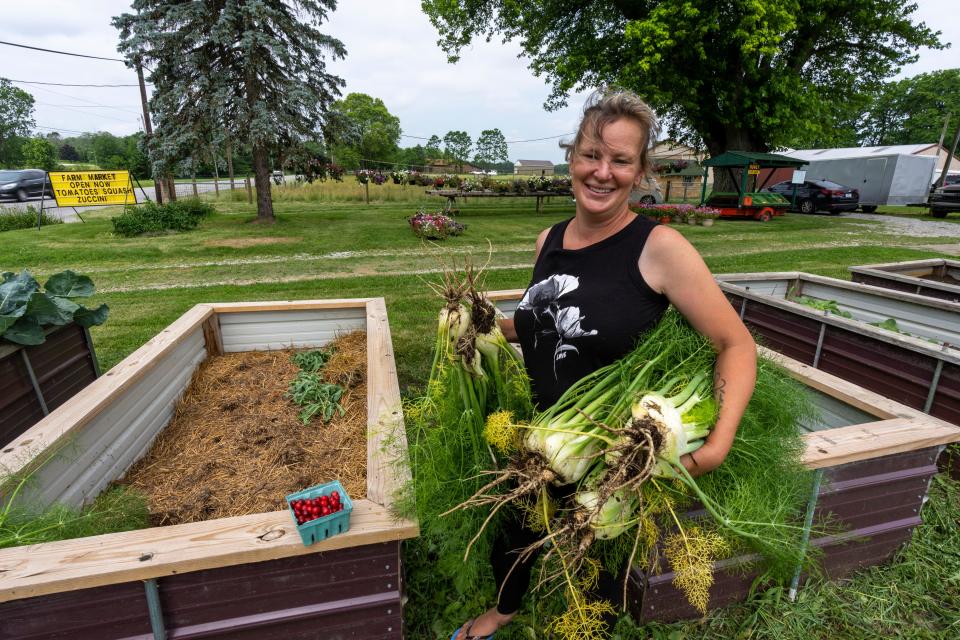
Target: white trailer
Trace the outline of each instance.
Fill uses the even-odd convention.
[[[783,153],[788,156],[808,161],[806,168],[806,180],[829,180],[858,190],[861,208],[865,211],[875,210],[878,205],[907,205],[926,203],[930,187],[935,177],[936,156],[895,153],[886,155],[874,154],[867,156],[817,158],[823,152],[819,150],[797,150]]]

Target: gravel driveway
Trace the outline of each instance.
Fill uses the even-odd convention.
[[[884,223],[886,233],[898,235],[918,237],[935,237],[939,238],[950,237],[960,238],[960,224],[945,222],[915,219],[879,214],[851,213],[844,213],[840,216],[844,218],[861,219]]]

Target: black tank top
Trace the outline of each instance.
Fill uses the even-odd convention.
[[[668,306],[667,297],[652,290],[639,273],[639,258],[650,232],[658,224],[638,215],[633,221],[612,236],[584,248],[572,250],[562,248],[564,232],[572,219],[554,225],[549,231],[534,268],[531,283],[515,313],[515,327],[523,350],[525,365],[530,376],[536,405],[542,410],[552,405],[566,389],[585,375],[617,360],[632,350],[639,335],[657,322]]]

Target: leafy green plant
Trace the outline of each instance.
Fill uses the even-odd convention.
[[[320,349],[301,352],[294,354],[290,360],[305,372],[315,373],[319,372],[326,364],[335,351],[332,347],[327,349]]]
[[[323,382],[318,374],[302,371],[290,384],[290,389],[287,395],[303,408],[299,415],[300,419],[306,426],[314,416],[319,415],[325,423],[330,421],[337,411],[341,416],[346,412],[339,402],[344,392],[344,388],[338,385]]]
[[[60,218],[50,215],[46,211],[40,212],[32,206],[28,206],[26,210],[0,214],[0,232],[20,229],[24,229],[36,227],[38,213],[40,217],[41,226],[46,226],[64,223]]]
[[[132,237],[148,233],[159,233],[169,231],[188,231],[197,227],[200,220],[213,214],[216,209],[211,205],[196,199],[186,199],[159,205],[153,202],[149,202],[127,209],[119,216],[111,218],[115,233],[125,237]]]
[[[109,308],[105,303],[94,309],[89,309],[72,300],[76,298],[85,298],[94,294],[95,288],[91,279],[68,270],[52,275],[41,289],[39,284],[28,271],[24,270],[19,274],[4,271],[0,285],[0,338],[20,344],[37,345],[45,341],[44,327],[65,325],[74,322],[83,327],[88,327],[103,324],[108,316]]]
[[[840,309],[837,302],[833,300],[821,300],[812,298],[805,296],[801,296],[793,299],[793,301],[817,310],[825,311],[844,318],[853,319],[853,315]]]

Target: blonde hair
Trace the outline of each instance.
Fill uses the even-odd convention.
[[[596,90],[588,99],[584,107],[584,112],[573,142],[560,142],[560,147],[564,149],[567,163],[582,144],[585,137],[602,140],[602,133],[605,126],[622,118],[632,120],[640,126],[644,134],[644,141],[639,152],[640,169],[645,175],[650,173],[649,151],[656,142],[660,127],[653,111],[636,93],[613,87]]]

